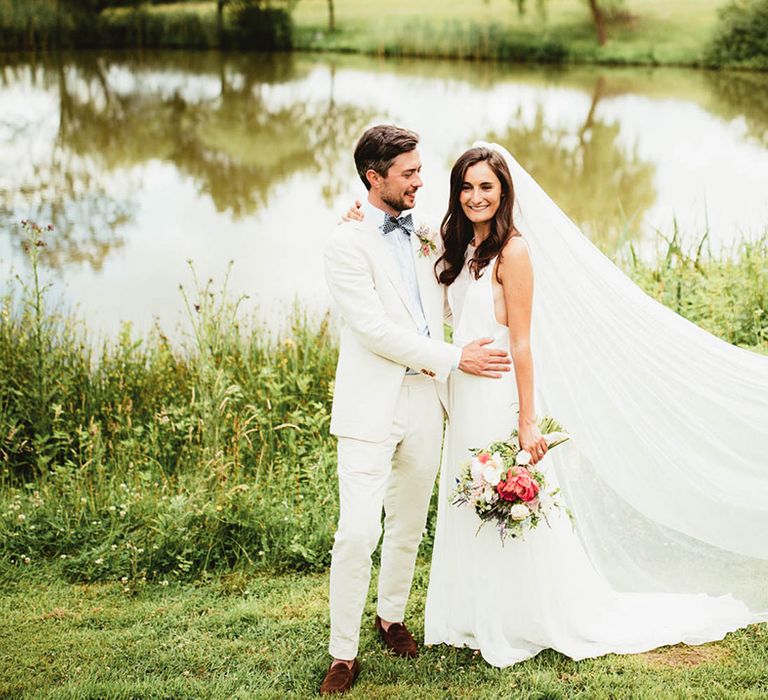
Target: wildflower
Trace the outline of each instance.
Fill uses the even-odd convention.
[[[96,565],[100,565],[104,563],[104,559],[102,558],[98,558],[94,561]]]
[[[21,513],[20,512],[17,516],[18,521],[20,522],[24,522],[26,518],[25,514]]]
[[[167,579],[165,579],[161,581],[161,586],[166,587],[170,584],[169,583]]]
[[[60,557],[61,560],[65,560],[67,557],[67,555],[65,554],[61,554]]]
[[[531,454],[525,450],[521,450],[517,455],[515,460],[515,464],[518,465],[524,466],[529,464],[531,460]]]
[[[80,500],[81,504],[86,504],[87,502],[87,498],[82,496]]]
[[[127,576],[124,576],[120,578],[121,583],[126,584],[128,581],[129,580]]]
[[[117,546],[116,544],[112,544],[111,547],[112,551],[113,551],[117,550]]]
[[[526,519],[530,515],[530,511],[527,506],[521,503],[517,503],[511,507],[510,512],[510,517],[515,520],[520,521]]]
[[[27,565],[31,564],[31,560],[29,556],[23,556],[22,559],[23,563]]]
[[[117,511],[116,506],[112,505],[111,507],[110,505],[108,510],[113,513]]]

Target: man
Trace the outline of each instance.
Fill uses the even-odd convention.
[[[356,147],[355,164],[368,193],[363,222],[351,221],[339,226],[327,243],[324,254],[327,283],[343,319],[330,432],[338,437],[338,464],[340,515],[332,553],[330,584],[331,635],[329,649],[333,659],[320,690],[322,695],[348,691],[359,674],[357,655],[361,618],[370,581],[371,557],[380,539],[382,506],[385,516],[375,625],[385,645],[401,656],[416,657],[418,647],[402,621],[439,461],[447,379],[452,368],[485,377],[498,377],[511,366],[505,351],[485,348],[491,338],[478,339],[461,349],[443,341],[444,294],[433,273],[439,236],[414,223],[412,215],[401,212],[414,209],[417,191],[422,185],[417,134],[395,126],[379,125],[365,131]]]

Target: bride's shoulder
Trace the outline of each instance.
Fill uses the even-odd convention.
[[[506,278],[510,280],[519,279],[532,274],[532,266],[529,247],[524,238],[518,232],[507,240],[504,245],[500,254],[498,264],[498,273],[499,277],[502,281]]]
[[[506,259],[512,262],[519,262],[530,261],[530,250],[527,242],[519,232],[514,232],[505,243],[502,249],[502,259]]]

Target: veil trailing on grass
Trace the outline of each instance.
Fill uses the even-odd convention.
[[[515,225],[530,244],[535,277],[532,341],[536,373],[537,409],[541,415],[550,414],[563,423],[574,439],[548,456],[575,516],[576,527],[595,566],[618,590],[729,594],[746,602],[757,619],[768,619],[768,357],[732,346],[701,329],[646,295],[590,242],[507,151],[496,144],[475,143],[499,151],[507,161],[516,190]]]

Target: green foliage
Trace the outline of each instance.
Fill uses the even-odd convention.
[[[627,261],[628,272],[640,286],[662,303],[712,333],[731,343],[768,353],[768,234],[755,242],[743,242],[732,253],[715,259],[707,249],[707,237],[702,238],[695,250],[687,250],[681,244],[678,229],[675,225],[672,237],[667,242],[667,251],[653,266],[633,255],[631,261]]]
[[[258,0],[243,0],[229,4],[224,23],[219,27],[215,11],[202,12],[184,2],[164,3],[160,10],[151,7],[159,2],[138,2],[134,0],[63,0],[60,4],[47,0],[0,0],[0,48],[10,49],[27,48],[44,48],[56,46],[87,48],[129,48],[133,47],[206,49],[222,47],[262,50],[283,50],[291,47],[292,27],[289,13],[286,8],[271,7],[263,8]]]
[[[232,22],[233,26],[231,34],[227,37],[226,44],[240,49],[283,50],[291,47],[292,43],[293,28],[290,15],[282,9],[268,7],[264,8],[257,3],[240,1],[234,5]]]
[[[213,290],[211,281],[202,286],[195,280],[194,290],[184,293],[190,315],[191,341],[174,351],[159,331],[142,341],[132,338],[128,328],[95,359],[85,336],[71,320],[42,309],[44,291],[37,282],[6,298],[0,317],[0,379],[3,383],[0,410],[0,454],[3,464],[0,515],[0,556],[7,562],[59,558],[66,574],[81,581],[124,578],[133,582],[167,576],[189,579],[211,569],[239,565],[318,569],[327,565],[336,507],[334,444],[328,432],[330,395],[337,356],[327,319],[315,323],[296,311],[289,332],[274,340],[262,329],[246,335],[239,330],[238,303]],[[35,226],[31,252],[42,248],[44,231]],[[33,279],[38,279],[37,257],[32,252]]]
[[[0,308],[0,572],[10,576],[47,561],[72,581],[113,581],[134,591],[153,581],[193,580],[223,570],[323,570],[328,564],[337,513],[334,440],[328,435],[330,406],[337,351],[327,317],[314,322],[296,309],[289,329],[277,338],[252,321],[243,328],[242,299],[231,300],[225,279],[219,292],[209,279],[182,290],[191,324],[188,339],[175,349],[159,331],[137,340],[126,326],[116,341],[93,351],[82,326],[47,306],[37,263],[50,232],[28,224],[28,248],[32,270],[29,281],[9,293]],[[622,264],[643,288],[665,304],[728,341],[768,353],[768,237],[742,246],[730,256],[715,259],[705,251],[706,238],[693,253],[683,250],[676,230],[663,253],[653,265],[630,255]],[[431,548],[431,528],[422,546],[425,553]],[[429,523],[436,515],[433,497]]]
[[[214,16],[203,16],[196,12],[179,9],[158,13],[141,8],[133,11],[113,12],[102,14],[99,19],[100,29],[98,41],[99,45],[113,47],[180,48],[205,49],[216,47],[220,41]]]
[[[545,34],[532,35],[524,32],[512,31],[501,25],[462,21],[453,19],[440,22],[432,19],[417,18],[408,23],[408,31],[404,32],[401,23],[377,23],[375,33],[361,33],[356,40],[354,47],[345,45],[337,46],[330,44],[322,48],[352,49],[360,52],[392,57],[429,56],[438,58],[467,59],[486,59],[523,62],[560,63],[569,59],[569,49],[559,38]],[[297,33],[296,42],[300,47],[312,47],[317,35],[315,31]]]
[[[718,66],[732,66],[764,69],[768,69],[768,0],[733,0],[720,11],[719,26],[707,53],[707,58],[710,64]]]

